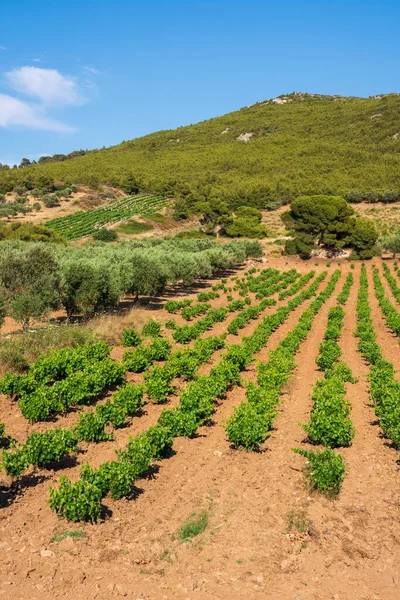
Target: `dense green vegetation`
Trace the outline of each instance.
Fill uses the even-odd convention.
[[[153,230],[153,225],[147,223],[139,222],[131,218],[128,222],[120,224],[118,228],[118,232],[130,235],[135,235],[146,232]]]
[[[38,242],[66,243],[64,239],[54,231],[42,225],[35,224],[28,222],[14,222],[8,225],[0,220],[0,240],[16,240]]]
[[[353,254],[354,258],[369,259],[374,256],[378,233],[372,220],[365,218],[356,218],[352,207],[344,198],[321,195],[300,197],[294,200],[289,211],[283,213],[282,219],[286,226],[293,234],[293,239],[287,240],[285,247],[287,254],[299,254],[305,258],[309,258],[313,249],[317,246],[334,253],[338,252],[346,246],[353,248]]]
[[[141,241],[115,244],[94,243],[81,247],[73,247],[57,244],[46,244],[4,241],[0,247],[0,322],[7,313],[26,326],[34,319],[39,319],[60,306],[64,307],[68,315],[79,314],[89,315],[116,306],[124,295],[130,294],[137,296],[154,296],[162,292],[167,284],[182,281],[186,285],[190,285],[198,278],[209,277],[219,269],[226,269],[244,261],[250,256],[262,256],[262,249],[258,242],[238,241],[222,244],[212,240],[174,240],[149,239]]]
[[[394,258],[400,251],[400,232],[384,236],[380,240],[380,244],[383,249],[387,251],[392,253]]]
[[[315,489],[329,497],[334,497],[339,493],[345,474],[345,468],[344,461],[342,456],[334,453],[333,449],[327,448],[313,452],[304,449],[296,448],[294,452],[303,456],[307,459],[304,469],[305,474],[311,489]]]
[[[79,182],[95,185],[104,182],[123,187],[129,195],[139,191],[175,196],[179,213],[185,215],[189,207],[200,201],[226,200],[233,207],[243,206],[272,207],[302,195],[327,194],[349,197],[352,201],[375,201],[381,197],[388,202],[400,197],[400,140],[396,135],[400,130],[400,96],[394,94],[370,99],[303,95],[286,96],[287,103],[261,102],[229,114],[175,130],[162,131],[103,150],[98,150],[62,162],[41,160],[41,164],[15,169],[0,168],[0,191],[7,192],[19,184],[39,188],[55,181],[62,181],[68,185]],[[241,141],[238,136],[252,134],[247,141]]]

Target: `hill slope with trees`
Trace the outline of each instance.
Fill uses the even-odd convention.
[[[384,198],[396,202],[400,197],[400,132],[400,95],[393,94],[368,98],[291,94],[250,106],[223,116],[174,130],[161,131],[106,149],[97,150],[63,161],[47,161],[12,169],[0,167],[0,191],[5,193],[17,185],[40,187],[59,179],[67,184],[84,183],[94,186],[105,183],[124,188],[127,193],[146,192],[159,193],[175,197],[178,213],[182,216],[197,202],[218,200],[226,201],[233,207],[246,205],[269,209],[303,195],[325,194],[348,197],[353,200]]]

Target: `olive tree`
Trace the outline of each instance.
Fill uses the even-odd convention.
[[[51,251],[38,245],[18,252],[10,250],[0,255],[0,281],[4,292],[9,314],[18,322],[22,323],[25,329],[33,319],[38,320],[49,314],[51,310],[58,308],[60,301],[60,288],[59,267]]]
[[[382,237],[380,244],[384,250],[386,250],[392,253],[394,259],[396,256],[396,254],[400,253],[400,231],[398,233]]]

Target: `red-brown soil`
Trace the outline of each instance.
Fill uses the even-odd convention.
[[[82,463],[89,462],[93,467],[114,457],[115,449],[123,446],[129,437],[155,423],[163,407],[148,403],[142,416],[133,419],[129,427],[115,431],[115,442],[81,445],[82,452],[56,470],[36,470],[21,478],[21,486],[8,489],[9,479],[2,477],[0,520],[0,595],[7,599],[107,599],[117,597],[150,600],[249,600],[397,600],[400,596],[400,478],[396,452],[382,436],[370,403],[367,378],[368,368],[357,351],[356,327],[356,302],[360,265],[356,263],[355,280],[347,305],[344,331],[340,341],[344,359],[359,380],[347,386],[356,434],[351,447],[340,450],[346,461],[347,473],[338,500],[329,500],[306,489],[301,470],[305,460],[291,451],[292,447],[308,447],[301,423],[307,422],[311,408],[310,392],[316,379],[322,376],[314,364],[329,312],[351,266],[346,262],[334,294],[323,306],[296,357],[297,367],[283,395],[273,432],[259,453],[232,450],[222,425],[244,396],[244,388],[234,388],[216,408],[212,425],[202,427],[194,439],[177,438],[172,456],[158,463],[150,476],[140,480],[131,499],[104,502],[109,512],[104,522],[94,525],[72,524],[58,519],[46,503],[49,487],[56,485],[63,473],[76,480]],[[387,330],[373,293],[372,266],[368,265],[371,304],[379,341],[387,357],[400,369],[399,341]],[[47,424],[27,425],[13,401],[1,396],[2,416],[8,433],[21,443],[32,429],[43,431]],[[287,321],[272,334],[266,346],[243,375],[245,381],[256,380],[256,360],[266,360],[268,354],[293,327],[310,300],[291,313]],[[202,510],[209,511],[209,525],[202,535],[182,544],[173,536],[189,515]],[[301,272],[322,271],[325,265],[272,258],[266,265],[286,269],[296,265]],[[307,525],[304,532],[289,533],[289,513],[302,514]],[[87,537],[51,542],[54,533],[63,530],[84,532]],[[78,419],[75,412],[59,418],[52,426],[70,426]],[[148,310],[145,315],[166,320],[165,310]],[[216,325],[207,335],[223,333],[228,322]],[[253,320],[239,335],[249,335],[259,322]],[[217,359],[218,353],[201,371],[205,375]],[[113,358],[121,357],[121,347],[113,349]],[[124,317],[135,320],[134,309]],[[228,342],[241,340],[230,334]],[[178,395],[168,405],[178,404]],[[221,300],[214,300],[213,306],[221,305]],[[277,310],[269,307],[264,314]]]

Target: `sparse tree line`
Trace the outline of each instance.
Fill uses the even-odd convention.
[[[58,244],[24,243],[17,241],[4,241],[0,246],[0,307],[1,321],[7,314],[27,327],[32,320],[40,319],[62,306],[69,317],[79,314],[88,315],[117,306],[124,295],[145,296],[155,296],[163,292],[166,286],[181,281],[186,285],[191,285],[196,279],[209,277],[218,270],[230,268],[252,256],[257,258],[263,254],[259,242],[235,241],[221,245],[212,240],[160,240],[148,239],[134,243],[122,243],[112,246],[94,243],[81,247],[72,247]]]
[[[45,155],[41,156],[38,160],[31,160],[27,158],[22,158],[19,165],[14,164],[12,168],[14,170],[17,169],[22,169],[29,166],[37,164],[43,164],[53,162],[62,162],[80,156],[84,156],[89,150],[84,150],[80,149],[67,154],[55,154],[51,156]],[[7,170],[12,169],[8,164],[0,164],[0,170]]]
[[[74,184],[68,187],[60,183],[56,184],[48,180],[43,180],[39,186],[34,187],[32,183],[27,180],[26,184],[16,186],[11,190],[0,187],[0,217],[14,217],[20,214],[25,214],[40,211],[43,205],[49,208],[60,205],[60,199],[67,199],[78,190]],[[11,192],[15,194],[14,200],[7,199],[7,194]],[[36,200],[33,204],[29,204],[28,193]]]

